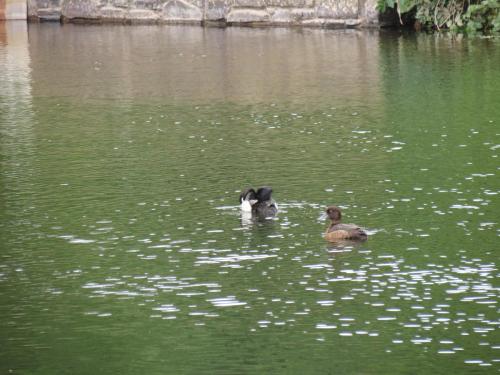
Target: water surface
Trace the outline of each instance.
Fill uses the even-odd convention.
[[[455,39],[441,35],[402,35],[390,33],[322,30],[175,27],[171,26],[77,26],[10,22],[0,24],[0,361],[1,373],[40,374],[182,374],[289,373],[396,374],[484,374],[498,371],[500,360],[498,326],[498,162],[500,105],[500,44],[496,39]],[[276,220],[251,223],[241,218],[236,198],[244,186],[272,185],[281,210]],[[329,245],[320,237],[326,225],[322,212],[329,203],[343,207],[346,221],[364,225],[371,235],[366,243]]]

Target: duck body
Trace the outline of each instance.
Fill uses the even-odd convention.
[[[353,224],[335,224],[337,225],[330,226],[327,230],[324,236],[327,241],[332,241],[345,239],[346,240],[361,240],[363,241],[367,239],[367,235],[365,231],[361,228]]]
[[[324,237],[327,241],[334,242],[340,240],[352,240],[365,241],[367,238],[367,233],[360,227],[354,224],[347,224],[341,223],[341,212],[339,208],[335,206],[329,206],[326,211],[329,217],[332,221],[325,233]]]
[[[260,187],[256,192],[253,188],[249,188],[243,191],[240,195],[240,200],[241,208],[242,212],[251,212],[255,216],[262,218],[274,217],[278,211],[278,206],[276,202],[271,198],[272,191],[272,187]]]
[[[278,210],[277,203],[272,200],[270,201],[257,202],[252,208],[252,213],[260,217],[273,217],[277,214]]]

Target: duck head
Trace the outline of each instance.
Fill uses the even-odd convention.
[[[263,202],[271,200],[272,189],[273,188],[264,186],[265,187],[261,187],[257,190],[256,197],[258,200],[258,202]]]
[[[327,206],[326,212],[332,223],[340,223],[342,214],[341,213],[341,209],[336,206],[329,206],[328,208]]]

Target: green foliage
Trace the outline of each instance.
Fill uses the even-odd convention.
[[[500,32],[500,0],[484,0],[477,4],[471,4],[468,8],[463,17],[466,23],[466,30],[471,33],[474,33],[480,31],[484,32],[491,31],[496,33]]]
[[[386,11],[387,8],[394,8],[396,4],[398,8],[398,9],[401,13],[405,13],[411,11],[413,7],[417,5],[420,2],[417,0],[378,0],[377,5],[377,10],[381,11],[382,12]]]
[[[399,15],[401,24],[403,23],[402,19],[402,15],[412,14],[421,26],[428,28],[434,28],[439,30],[445,28],[455,31],[466,31],[470,33],[485,32],[500,33],[500,0],[378,0],[377,8],[380,12],[384,12],[388,9],[395,8]]]

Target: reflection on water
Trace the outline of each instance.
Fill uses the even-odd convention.
[[[2,103],[2,116],[6,116],[9,121],[11,130],[16,131],[12,123],[23,118],[26,114],[18,112],[25,111],[30,106],[31,98],[31,77],[30,62],[28,46],[27,24],[24,22],[0,22],[0,62],[2,69],[2,75],[0,76]]]
[[[194,27],[31,25],[12,39],[8,23],[1,47],[0,96],[0,315],[0,372],[87,373],[99,368],[101,373],[386,373],[389,364],[395,373],[488,373],[499,368],[497,261],[496,252],[499,232],[497,163],[500,80],[498,41],[323,30],[251,29],[205,29]],[[270,184],[281,211],[275,220],[255,221],[241,216],[237,199],[243,186]],[[356,222],[369,230],[368,242],[327,244],[321,236],[327,224],[322,212],[329,203],[342,206],[345,222]]]
[[[20,21],[0,22],[0,124],[1,176],[3,193],[10,191],[15,193],[8,196],[2,193],[2,206],[12,205],[25,212],[30,209],[20,202],[21,195],[24,195],[24,203],[30,198],[25,190],[27,184],[33,174],[33,157],[35,145],[34,140],[35,136],[33,132],[34,122],[32,110],[31,81],[31,74],[28,42],[27,23]]]
[[[31,24],[30,29],[30,44],[36,84],[36,95],[86,98],[150,100],[154,98],[161,98],[170,102],[179,100],[197,103],[218,100],[248,104],[270,102],[283,96],[298,102],[308,97],[335,96],[339,98],[357,96],[371,102],[379,93],[378,47],[377,34],[363,33],[353,30],[334,33],[311,29],[292,30],[279,28],[255,29],[244,28],[210,29],[168,26],[106,27],[106,33],[100,28],[65,25],[62,31],[59,25]],[[56,44],[58,48],[45,48]],[[75,75],[75,65],[79,71]],[[318,51],[323,57],[317,57]]]

